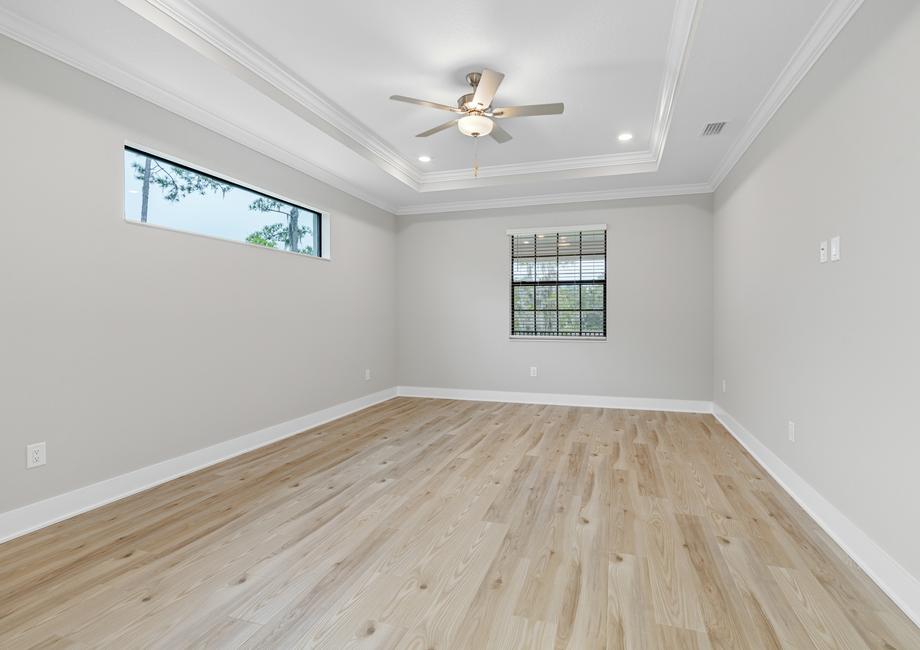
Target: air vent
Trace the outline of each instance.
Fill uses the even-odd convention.
[[[723,121],[721,122],[713,122],[706,125],[702,132],[701,136],[712,136],[719,135],[727,124],[728,123]]]

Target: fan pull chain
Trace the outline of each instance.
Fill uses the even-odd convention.
[[[478,178],[479,167],[478,162],[478,136],[473,138],[474,143],[473,162],[473,174],[474,178]]]

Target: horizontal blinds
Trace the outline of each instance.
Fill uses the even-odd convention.
[[[604,255],[606,251],[606,231],[587,231],[585,232],[563,232],[551,234],[521,235],[512,235],[512,257],[547,257],[583,255]]]
[[[586,230],[554,233],[512,234],[511,239],[512,275],[511,282],[511,312],[512,335],[528,336],[606,337],[606,230]]]

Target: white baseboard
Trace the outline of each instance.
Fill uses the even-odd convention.
[[[712,402],[692,400],[622,397],[590,395],[541,393],[442,388],[405,386],[398,386],[398,396],[450,399],[457,400],[483,401],[609,408],[637,410],[649,410],[703,413],[712,413]]]
[[[394,397],[398,392],[394,387],[339,404],[313,413],[161,462],[0,514],[0,543],[61,521],[206,467],[291,436]]]
[[[864,532],[735,419],[717,404],[713,404],[713,414],[738,441],[809,515],[891,599],[916,624],[920,627],[920,581],[914,577]]]

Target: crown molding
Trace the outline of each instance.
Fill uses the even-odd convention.
[[[647,151],[614,154],[488,166],[478,168],[478,175],[474,178],[469,168],[425,173],[420,191],[425,192],[458,189],[497,184],[483,179],[501,179],[507,182],[542,180],[538,175],[544,175],[554,180],[568,178],[583,178],[597,176],[658,171],[658,159]],[[610,170],[614,166],[616,171]]]
[[[81,71],[263,154],[387,212],[399,215],[428,214],[497,208],[506,208],[688,194],[708,193],[712,191],[708,184],[678,185],[665,187],[548,194],[484,200],[432,203],[397,207],[367,192],[277,144],[253,133],[244,127],[188,101],[87,51],[84,47],[0,6],[0,33]],[[562,171],[562,165],[584,165],[583,169],[590,169],[610,162],[611,155],[568,160],[557,167],[554,160],[532,163],[539,173]],[[626,167],[631,166],[633,171],[653,171],[648,165],[657,166],[657,161],[652,161],[647,152],[616,154],[614,163]],[[509,176],[528,181],[526,165],[507,165],[503,171]],[[473,180],[480,185],[489,182],[487,167],[479,171],[487,176]],[[448,175],[432,180],[443,185],[451,182]],[[469,177],[468,169],[462,172]]]
[[[423,193],[548,180],[573,179],[657,171],[670,123],[674,99],[687,56],[699,0],[677,0],[670,36],[659,109],[649,139],[656,150],[641,151],[481,167],[477,179],[466,169],[422,173],[360,123],[257,48],[204,13],[191,0],[118,0],[121,4],[179,40],[359,154],[416,191]],[[273,142],[154,83],[137,73],[102,59],[87,48],[0,7],[0,32],[67,64],[225,136],[389,212],[396,212],[393,205],[290,151],[282,144]],[[439,211],[446,204],[434,204],[431,211]],[[582,193],[565,194],[574,198]],[[507,199],[516,204],[521,199]]]
[[[700,0],[676,0],[676,2],[667,49],[665,74],[662,80],[662,88],[654,125],[651,133],[650,152],[657,164],[661,160],[673,116],[673,109],[694,34],[698,23]]]
[[[713,188],[717,189],[784,103],[831,43],[863,3],[863,0],[834,0],[825,9],[804,40],[799,46],[747,123],[744,129],[715,170],[710,182]]]
[[[579,192],[547,194],[494,199],[436,203],[403,206],[396,209],[395,214],[399,216],[422,215],[453,212],[524,207],[630,199],[690,195],[708,194],[713,192],[713,187],[708,183],[678,185]]]
[[[117,0],[121,4],[191,49],[220,66],[251,87],[371,162],[393,177],[417,191],[421,175],[414,167],[362,125],[257,48],[210,17],[187,0]]]
[[[190,102],[171,92],[96,56],[69,40],[0,6],[0,34],[10,38],[78,70],[182,117],[295,169],[369,204],[393,214],[395,207],[387,202],[279,145],[253,133],[244,127]]]
[[[565,169],[553,168],[552,161],[543,161],[549,169],[542,169],[542,164],[535,164],[532,171],[504,174],[482,175],[483,168],[479,168],[479,173],[476,177],[470,168],[453,172],[443,180],[430,181],[422,184],[419,191],[423,194],[448,190],[464,190],[525,183],[533,185],[541,182],[590,178],[602,176],[620,175],[657,172],[659,163],[654,160],[638,159],[634,161],[622,161],[612,166],[605,166],[599,163],[574,169]]]
[[[651,148],[645,151],[539,161],[535,162],[480,167],[478,178],[472,178],[468,169],[422,172],[365,126],[252,43],[203,11],[191,0],[117,0],[122,4],[208,58],[375,164],[416,191],[427,192],[474,188],[483,185],[482,178],[506,179],[510,182],[568,179],[657,171],[671,121],[673,105],[694,29],[699,0],[677,0],[670,31],[660,98],[650,137]],[[486,184],[504,184],[494,181]]]

